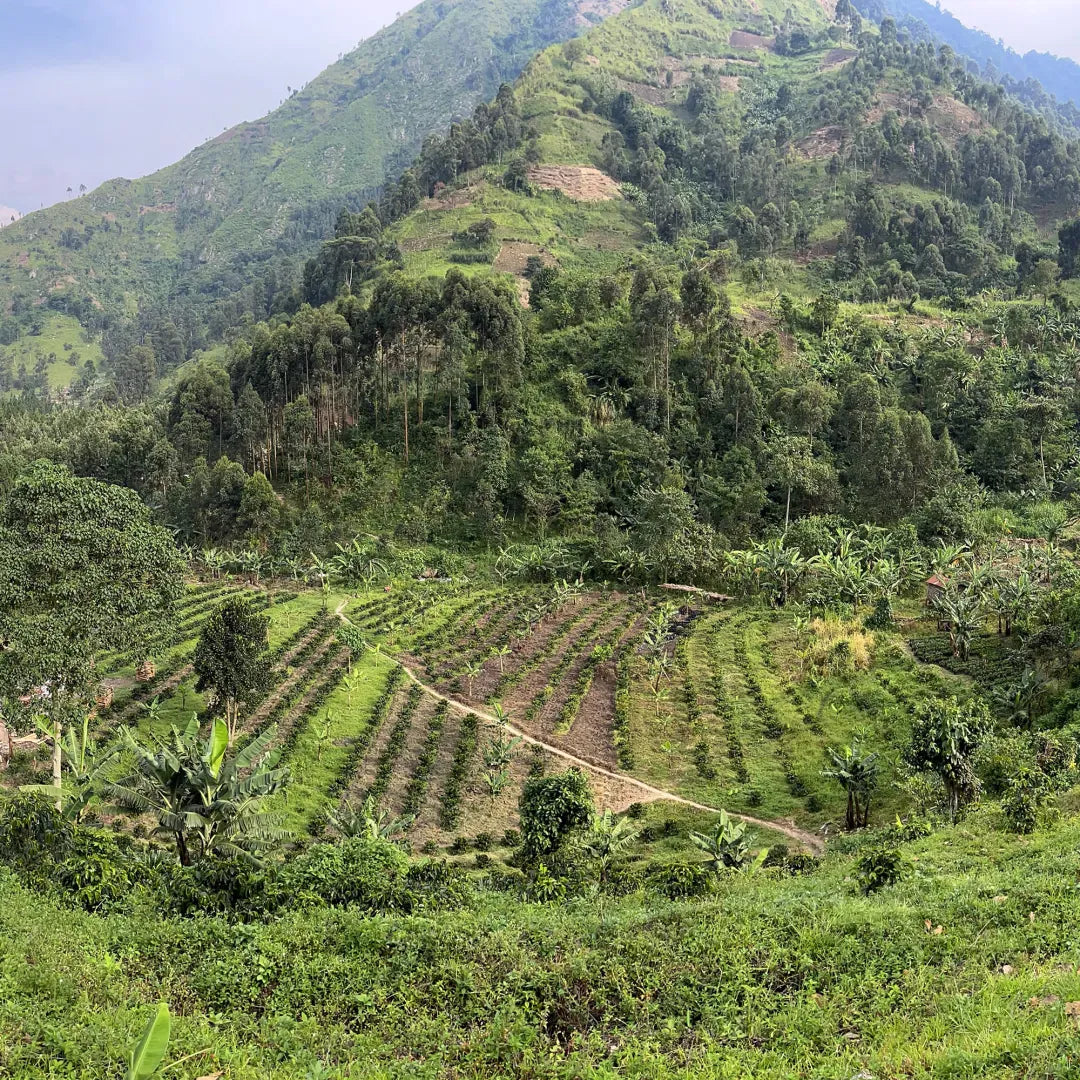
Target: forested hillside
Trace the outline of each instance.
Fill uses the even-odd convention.
[[[424,137],[493,95],[501,81],[514,78],[539,47],[568,37],[599,16],[581,14],[579,0],[429,0],[347,54],[266,117],[232,127],[170,167],[140,180],[115,179],[84,196],[30,215],[0,235],[0,314],[16,316],[5,323],[8,339],[51,311],[73,315],[92,331],[113,334],[142,334],[168,320],[175,324],[188,352],[246,317],[263,318],[288,303],[295,279],[292,259],[324,235],[342,204],[360,205],[410,161]]]
[[[1052,95],[1060,102],[1080,106],[1080,66],[1072,59],[1031,51],[1022,55],[1001,41],[979,30],[969,28],[939,4],[932,4],[924,0],[855,0],[855,7],[865,16],[878,22],[889,16],[916,38],[927,38],[952,47],[959,54],[977,64],[980,70],[996,79],[1003,79],[1030,100],[1036,101],[1044,94]]]

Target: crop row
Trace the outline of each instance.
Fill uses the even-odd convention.
[[[374,780],[366,794],[377,801],[381,799],[389,786],[397,760],[404,748],[410,728],[423,696],[423,689],[414,683],[411,687],[377,764]]]
[[[424,802],[433,769],[437,760],[444,727],[449,708],[449,703],[444,700],[439,702],[429,719],[428,726],[423,745],[407,789],[402,810],[402,815],[413,816],[418,814]]]
[[[469,712],[463,716],[449,774],[443,790],[440,813],[440,823],[443,829],[453,830],[461,820],[464,790],[477,749],[478,741],[478,719],[475,713]]]
[[[487,620],[483,626],[475,625],[466,639],[461,642],[457,651],[459,655],[450,668],[448,674],[458,677],[475,664],[482,664],[495,657],[516,637],[521,636],[521,626],[515,626],[514,615],[519,603],[516,597],[491,609],[487,614]]]
[[[418,656],[430,652],[436,652],[451,642],[458,627],[490,604],[490,594],[484,593],[477,596],[452,598],[449,602],[449,609],[440,622],[414,639],[412,643],[412,649]]]
[[[322,678],[313,684],[296,704],[296,710],[299,714],[289,728],[280,744],[280,760],[286,762],[290,759],[301,736],[307,730],[318,711],[341,682],[346,670],[345,658],[347,650],[343,647],[334,650],[333,658]]]
[[[392,665],[382,691],[372,706],[366,726],[353,739],[337,773],[325,790],[330,805],[334,805],[350,787],[354,776],[364,759],[371,744],[389,713],[395,694],[404,677],[404,671],[399,665]],[[327,814],[323,812],[313,820],[309,830],[313,835],[320,835],[325,831]]]
[[[724,662],[721,652],[721,637],[722,625],[717,625],[709,636],[709,652],[712,675],[713,709],[723,729],[727,749],[727,753],[739,782],[745,784],[750,782],[750,776],[745,761],[745,755],[739,726],[731,699],[727,691],[723,676]]]
[[[525,721],[531,723],[537,719],[553,696],[568,670],[590,644],[592,632],[609,616],[609,612],[600,612],[579,634],[572,645],[563,652],[557,665],[550,673],[544,686],[533,698],[525,712]]]
[[[736,638],[734,644],[734,657],[735,663],[762,723],[763,734],[768,738],[776,740],[782,738],[784,728],[773,706],[766,696],[749,659],[747,648],[747,632],[745,628]]]
[[[545,643],[521,663],[509,671],[502,674],[487,698],[489,704],[500,700],[529,674],[552,656],[566,639],[591,613],[596,605],[591,603],[583,607],[571,618],[563,620]],[[597,616],[587,629],[591,630],[600,621],[601,615]]]
[[[627,625],[621,621],[605,634],[594,647],[576,679],[571,693],[561,707],[555,729],[557,733],[564,734],[570,731],[580,709],[592,686],[599,667],[612,659],[621,638],[626,633]]]
[[[639,631],[626,642],[626,646],[619,656],[616,666],[615,712],[613,724],[613,739],[620,768],[631,771],[635,765],[635,759],[631,742],[630,719],[631,711],[634,664],[637,651],[643,637],[643,631]]]
[[[267,713],[244,737],[245,742],[253,738],[284,717],[298,704],[303,700],[308,690],[330,665],[335,658],[344,658],[347,651],[345,646],[330,645],[314,657],[308,665],[299,672],[294,682],[280,694]]]

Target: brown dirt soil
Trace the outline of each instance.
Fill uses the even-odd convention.
[[[981,130],[985,125],[978,113],[951,95],[936,95],[930,107],[925,113],[926,119],[948,139],[957,139],[968,132]],[[888,111],[894,111],[904,116],[917,111],[913,103],[892,92],[883,92],[878,95],[876,103],[867,114],[867,121],[877,123]]]
[[[797,141],[795,145],[799,152],[808,159],[817,159],[830,158],[840,150],[845,131],[839,126],[829,126],[817,130],[809,136]]]
[[[735,48],[772,50],[775,44],[775,38],[767,37],[754,33],[738,30],[731,32],[728,45]]]
[[[438,824],[441,810],[442,795],[453,764],[454,753],[460,733],[462,713],[458,710],[450,708],[446,716],[441,738],[438,757],[429,778],[427,793],[422,807],[409,834],[415,837],[419,835],[419,843],[434,835],[443,833]]]
[[[834,48],[829,51],[823,59],[821,63],[821,70],[829,70],[842,66],[857,56],[857,52],[853,50],[841,48]]]
[[[596,168],[585,166],[538,165],[530,169],[528,176],[531,183],[544,190],[557,190],[573,200],[587,202],[606,201],[621,197],[620,189],[616,181]]]
[[[553,266],[556,261],[553,256],[538,245],[531,243],[515,241],[504,241],[494,261],[493,268],[497,271],[514,274],[518,276],[523,275],[530,257],[539,257],[545,266]]]
[[[408,697],[410,687],[404,681],[394,695],[391,705],[374,739],[369,746],[365,755],[352,777],[341,801],[356,804],[362,801],[374,781],[378,763],[385,749],[394,726]]]
[[[723,75],[713,77],[713,80],[720,90],[727,93],[739,93],[741,86],[741,77],[737,76]]]
[[[620,90],[624,90],[629,92],[639,99],[653,106],[662,106],[674,100],[675,96],[674,88],[660,87],[649,84],[620,79],[616,79],[616,84]]]
[[[578,0],[575,9],[575,24],[584,27],[593,26],[595,20],[587,18],[588,15],[598,16],[602,19],[619,13],[628,7],[632,0]]]
[[[143,205],[139,207],[139,216],[143,216],[152,213],[170,213],[176,211],[176,203],[163,203],[155,205]]]
[[[281,698],[288,695],[296,685],[304,678],[306,670],[337,644],[336,639],[331,635],[305,663],[305,667],[299,668],[277,687],[272,692],[258,707],[254,712],[242,718],[237,733],[244,733],[262,721],[272,710]]]
[[[405,238],[397,243],[403,253],[411,253],[424,251],[447,245],[452,239],[452,233],[440,233],[423,237]]]
[[[533,736],[546,739],[553,731],[555,717],[572,690],[573,684],[588,658],[592,644],[614,629],[615,625],[626,618],[626,613],[609,606],[595,619],[590,616],[573,632],[556,653],[528,675],[511,693],[503,703],[520,728]],[[576,654],[552,696],[532,723],[525,723],[524,715],[530,704],[547,684],[551,675],[567,653],[576,650]]]
[[[438,703],[429,695],[425,694],[421,699],[419,706],[414,714],[407,734],[405,743],[396,762],[388,789],[382,800],[382,805],[390,809],[392,814],[399,814],[402,810],[406,794],[416,768],[427,734],[430,717],[435,711]],[[445,725],[440,740],[440,751],[445,751]]]
[[[482,190],[483,184],[476,184],[452,190],[450,189],[440,190],[435,197],[422,200],[420,204],[421,209],[431,211],[445,211],[470,207]]]

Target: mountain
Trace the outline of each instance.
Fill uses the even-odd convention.
[[[249,295],[219,315],[217,330],[247,312],[263,316],[281,284],[272,265],[276,257],[301,252],[325,234],[340,205],[368,199],[416,153],[425,134],[469,113],[477,102],[490,98],[503,80],[512,80],[538,49],[568,37],[625,3],[610,0],[427,0],[334,64],[267,117],[233,127],[171,166],[140,180],[113,179],[85,196],[32,214],[5,232],[0,242],[0,311],[18,316],[43,305],[76,316],[95,330],[119,318],[161,310],[170,313],[194,345],[213,304],[256,282],[257,301]]]
[[[1080,107],[1080,65],[1071,59],[1033,50],[1021,55],[1003,42],[982,31],[968,27],[939,4],[932,4],[925,0],[853,0],[854,5],[861,13],[879,23],[886,17],[890,17],[917,39],[933,38],[953,48],[956,52],[972,61],[990,77],[1023,84],[1033,80],[1061,102],[1069,102]]]

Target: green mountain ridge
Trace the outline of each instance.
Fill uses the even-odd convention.
[[[0,234],[0,311],[19,316],[39,306],[75,315],[93,329],[141,310],[168,310],[191,337],[198,319],[183,313],[185,303],[200,309],[251,284],[273,257],[301,252],[324,235],[340,204],[369,198],[416,153],[422,138],[493,95],[500,82],[514,78],[539,47],[566,38],[619,3],[600,5],[581,0],[428,0],[372,36],[263,119],[237,125],[192,152],[181,161],[141,180],[111,180],[86,196],[32,214]],[[234,306],[219,322],[218,330],[237,314]],[[276,288],[263,277],[258,287],[272,294]]]

